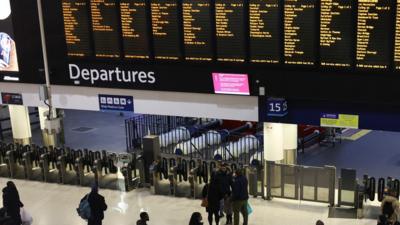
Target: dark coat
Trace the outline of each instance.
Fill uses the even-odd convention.
[[[216,171],[215,178],[216,182],[220,189],[220,191],[224,197],[231,194],[232,176],[230,173],[226,172],[218,171],[217,173]]]
[[[208,207],[206,208],[207,212],[214,212],[219,210],[220,208],[220,200],[224,199],[223,198],[223,196],[218,185],[214,182],[210,182],[210,184],[206,184],[203,189],[202,194],[203,198],[207,198],[208,202]]]
[[[5,209],[7,213],[7,215],[11,217],[17,224],[21,224],[20,209],[23,205],[21,201],[20,200],[18,191],[14,188],[5,187],[2,191],[3,191],[3,206]]]
[[[249,197],[248,192],[248,182],[246,177],[242,175],[236,177],[235,178],[232,185],[232,201],[235,201],[248,200]]]
[[[104,197],[99,194],[95,192],[91,192],[89,195],[88,201],[91,209],[91,216],[90,220],[100,221],[104,219],[104,212],[107,208]],[[85,196],[81,201],[87,197]]]

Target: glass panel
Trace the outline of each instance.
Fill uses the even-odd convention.
[[[272,196],[280,197],[282,195],[281,190],[281,174],[282,170],[280,165],[275,165],[270,167],[271,169],[271,180],[270,178],[271,186],[271,192]]]
[[[285,166],[284,175],[284,197],[291,198],[295,198],[296,196],[296,186],[295,167],[287,166]]]
[[[354,203],[355,194],[354,191],[352,191],[342,190],[341,193],[342,201],[348,203]]]
[[[322,188],[318,187],[317,190],[317,201],[329,202],[329,189],[327,188]]]
[[[303,196],[302,196],[304,200],[314,200],[315,196],[315,191],[314,186],[303,186]]]
[[[289,198],[294,198],[296,197],[295,192],[296,194],[296,190],[295,187],[297,187],[293,184],[284,184],[284,197]]]

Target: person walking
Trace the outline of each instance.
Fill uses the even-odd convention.
[[[202,218],[201,214],[198,212],[194,212],[191,217],[190,220],[189,225],[203,225]]]
[[[220,191],[220,189],[217,183],[214,175],[212,175],[211,178],[210,183],[205,185],[203,189],[202,194],[203,199],[207,199],[207,203],[206,210],[208,214],[208,219],[209,225],[213,225],[213,215],[217,225],[219,225],[219,221],[220,217],[219,213],[220,209],[220,201],[223,197]]]
[[[104,213],[107,209],[107,205],[106,205],[104,197],[98,193],[98,188],[95,184],[92,188],[91,192],[81,200],[81,202],[87,198],[88,198],[89,206],[90,206],[91,214],[90,218],[88,220],[88,225],[102,225],[102,221],[104,218]]]
[[[232,186],[232,205],[234,217],[234,225],[239,225],[239,212],[242,214],[243,218],[243,225],[247,225],[248,223],[248,216],[247,207],[249,195],[248,194],[248,183],[247,179],[243,174],[242,170],[238,169],[236,171]]]
[[[149,221],[149,216],[147,212],[141,212],[140,215],[140,219],[138,220],[136,224],[139,225],[147,225],[147,221]]]
[[[23,224],[22,223],[20,212],[20,208],[24,206],[20,200],[19,194],[15,184],[11,181],[8,181],[5,188],[3,188],[3,206],[5,209],[8,216],[12,219],[15,224],[19,225]]]

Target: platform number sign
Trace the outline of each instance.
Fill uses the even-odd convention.
[[[100,111],[124,111],[133,112],[134,110],[133,96],[126,96],[106,95],[99,95],[99,105]]]
[[[288,111],[288,106],[287,101],[283,98],[268,98],[267,103],[267,114],[268,116],[277,117],[283,117],[287,115]]]

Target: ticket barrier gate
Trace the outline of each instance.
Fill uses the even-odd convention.
[[[36,146],[32,145],[29,150],[24,153],[23,154],[24,169],[25,175],[25,179],[31,180],[42,181],[46,181],[45,178],[44,168],[43,163],[46,162],[42,160],[42,155],[47,154],[47,149],[46,147],[40,148]]]
[[[262,165],[258,165],[256,166],[251,166],[246,168],[246,175],[248,179],[249,185],[249,195],[256,197],[260,196],[263,197],[265,196],[265,192],[264,185],[265,187],[264,180],[264,170]]]
[[[95,184],[99,185],[97,172],[98,168],[102,168],[102,164],[103,162],[100,157],[101,154],[97,152],[90,151],[86,149],[82,150],[77,150],[76,152],[75,165],[75,169],[77,176],[77,184],[81,186],[87,186],[89,187]],[[95,161],[97,161],[97,165],[94,165]]]
[[[171,183],[172,191],[173,195],[177,197],[191,197],[191,185],[189,181],[189,170],[188,172],[189,166],[187,160],[180,158],[180,157],[176,159],[177,163],[175,165],[175,160],[172,161],[174,165],[170,170],[171,171],[169,179]]]
[[[170,165],[175,166],[173,165],[174,159],[170,158],[170,163],[167,158],[162,158],[161,160],[157,161],[155,161],[152,166],[151,164],[150,171],[151,177],[153,178],[152,183],[153,184],[151,188],[152,193],[158,195],[174,195],[174,187],[170,185],[173,184],[169,179],[171,178],[170,175]]]
[[[9,178],[16,179],[24,179],[27,177],[24,164],[25,159],[23,159],[23,156],[26,151],[30,151],[30,146],[26,146],[10,144],[9,149],[6,154],[6,159],[7,157],[8,161]]]
[[[100,188],[112,189],[124,191],[128,191],[133,189],[134,182],[133,177],[134,173],[133,165],[134,155],[129,153],[117,154],[112,153],[107,155],[107,159],[98,159],[94,161],[93,171],[95,175],[95,180]]]

